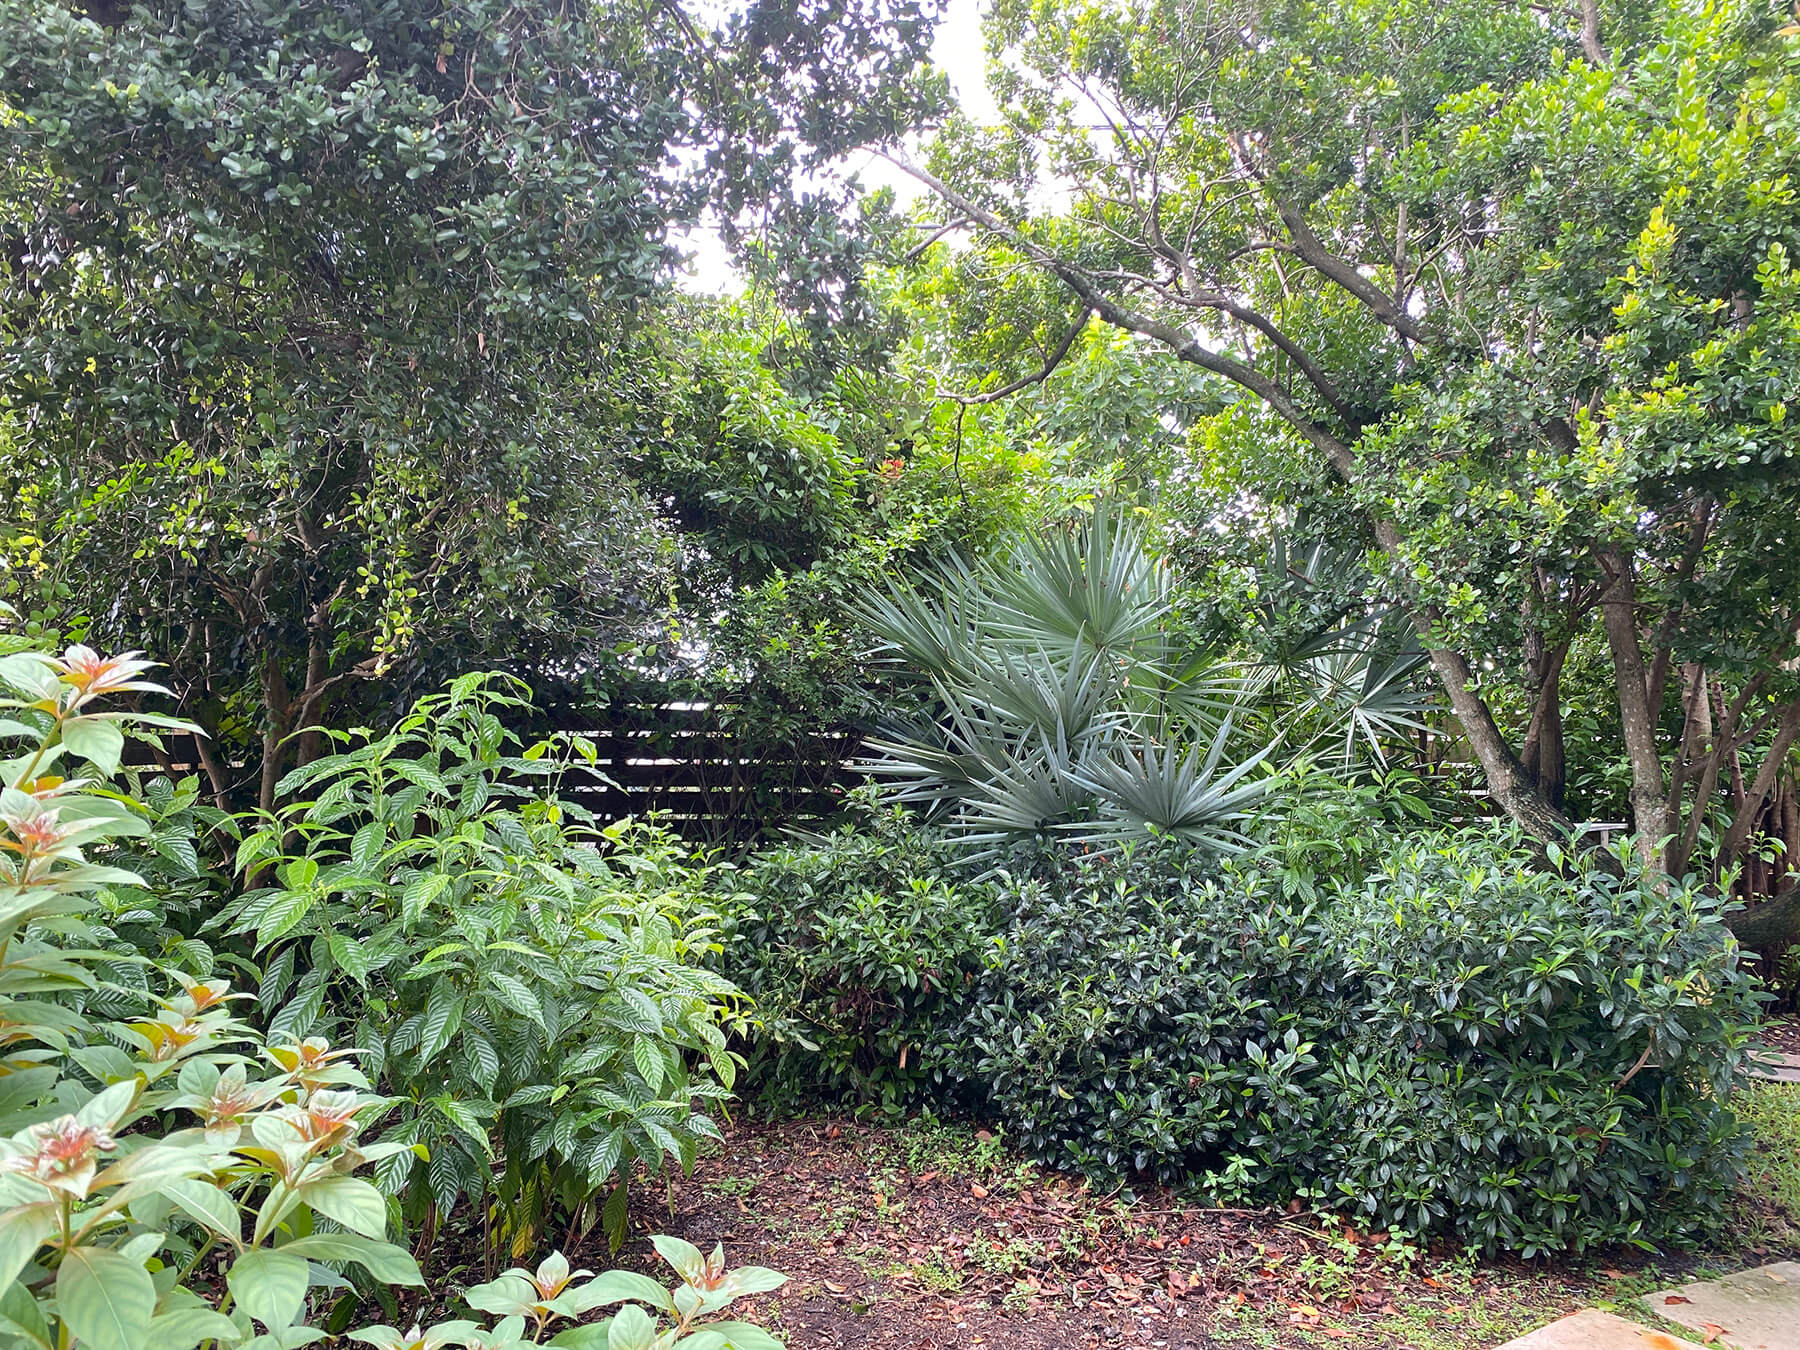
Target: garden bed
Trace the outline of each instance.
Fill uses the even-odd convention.
[[[984,1132],[917,1124],[894,1128],[825,1119],[782,1123],[741,1122],[728,1132],[728,1145],[669,1188],[642,1187],[632,1229],[675,1233],[705,1247],[723,1241],[732,1263],[767,1264],[788,1273],[789,1284],[759,1305],[755,1315],[797,1350],[931,1350],[950,1346],[1038,1347],[1326,1347],[1446,1350],[1491,1346],[1578,1306],[1614,1306],[1673,1281],[1789,1255],[1800,1247],[1792,1213],[1766,1198],[1734,1224],[1732,1249],[1657,1256],[1613,1252],[1586,1262],[1474,1262],[1446,1250],[1423,1251],[1302,1212],[1202,1208],[1161,1190],[1108,1193],[1024,1162]],[[1760,1099],[1759,1133],[1795,1118],[1800,1092]],[[1746,1194],[1781,1195],[1764,1174]],[[1797,1166],[1786,1153],[1766,1163],[1786,1173]]]

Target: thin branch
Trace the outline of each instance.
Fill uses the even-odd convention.
[[[1223,292],[1193,286],[1187,291],[1175,291],[1139,274],[1120,270],[1093,273],[1097,277],[1122,280],[1147,286],[1168,302],[1183,307],[1223,313],[1260,332],[1295,364],[1307,380],[1342,418],[1350,420],[1347,410],[1334,384],[1297,343],[1261,312],[1242,304]]]
[[[932,246],[947,235],[972,223],[966,216],[960,216],[945,223],[932,232],[925,240],[903,254],[902,263],[910,263],[915,261],[920,257]]]
[[[1090,314],[1089,308],[1084,305],[1073,318],[1060,342],[1037,371],[1000,388],[974,395],[938,394],[942,398],[956,402],[965,408],[994,402],[1045,381],[1064,360],[1079,335],[1086,327]]]
[[[1424,335],[1418,324],[1397,305],[1392,297],[1359,272],[1353,264],[1331,253],[1313,231],[1298,208],[1290,203],[1276,199],[1274,204],[1288,230],[1295,252],[1312,267],[1358,300],[1372,313],[1401,337],[1414,342],[1422,341]]]
[[[877,152],[987,229],[1006,238],[1042,268],[1059,277],[1102,321],[1160,342],[1178,358],[1219,375],[1253,393],[1324,454],[1334,470],[1347,480],[1354,471],[1354,456],[1349,444],[1321,426],[1274,380],[1260,370],[1208,349],[1186,331],[1128,308],[1102,290],[1090,273],[1048,250],[989,209],[980,206],[930,172],[900,158]]]

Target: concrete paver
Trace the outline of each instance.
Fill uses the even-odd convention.
[[[1520,1338],[1507,1342],[1497,1350],[1703,1350],[1692,1342],[1633,1323],[1611,1314],[1589,1309],[1573,1314]]]
[[[1800,1083],[1800,1055],[1771,1052],[1763,1052],[1751,1063],[1750,1072],[1753,1076],[1779,1082]]]
[[[1701,1333],[1703,1339],[1717,1329],[1714,1343],[1740,1350],[1800,1350],[1800,1262],[1783,1262],[1743,1271],[1716,1281],[1698,1282],[1647,1296],[1645,1302],[1659,1315]]]

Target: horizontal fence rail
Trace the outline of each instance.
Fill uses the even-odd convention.
[[[787,742],[740,734],[703,704],[633,709],[616,725],[585,725],[576,721],[516,728],[525,745],[545,736],[588,739],[596,750],[595,770],[605,782],[578,771],[564,778],[560,794],[606,820],[664,812],[668,826],[695,842],[725,846],[746,845],[779,832],[786,825],[818,824],[837,810],[844,793],[864,780],[853,766],[863,750],[861,733],[844,727],[811,732]],[[163,754],[135,742],[127,758],[133,766],[181,775],[202,772],[193,737],[183,733],[165,733]],[[233,777],[244,777],[245,766],[232,763]]]

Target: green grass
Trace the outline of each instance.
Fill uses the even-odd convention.
[[[1736,1225],[1741,1246],[1751,1246],[1800,1242],[1800,1084],[1757,1083],[1741,1093],[1735,1104],[1741,1118],[1751,1127],[1756,1143],[1744,1189],[1743,1222]]]

